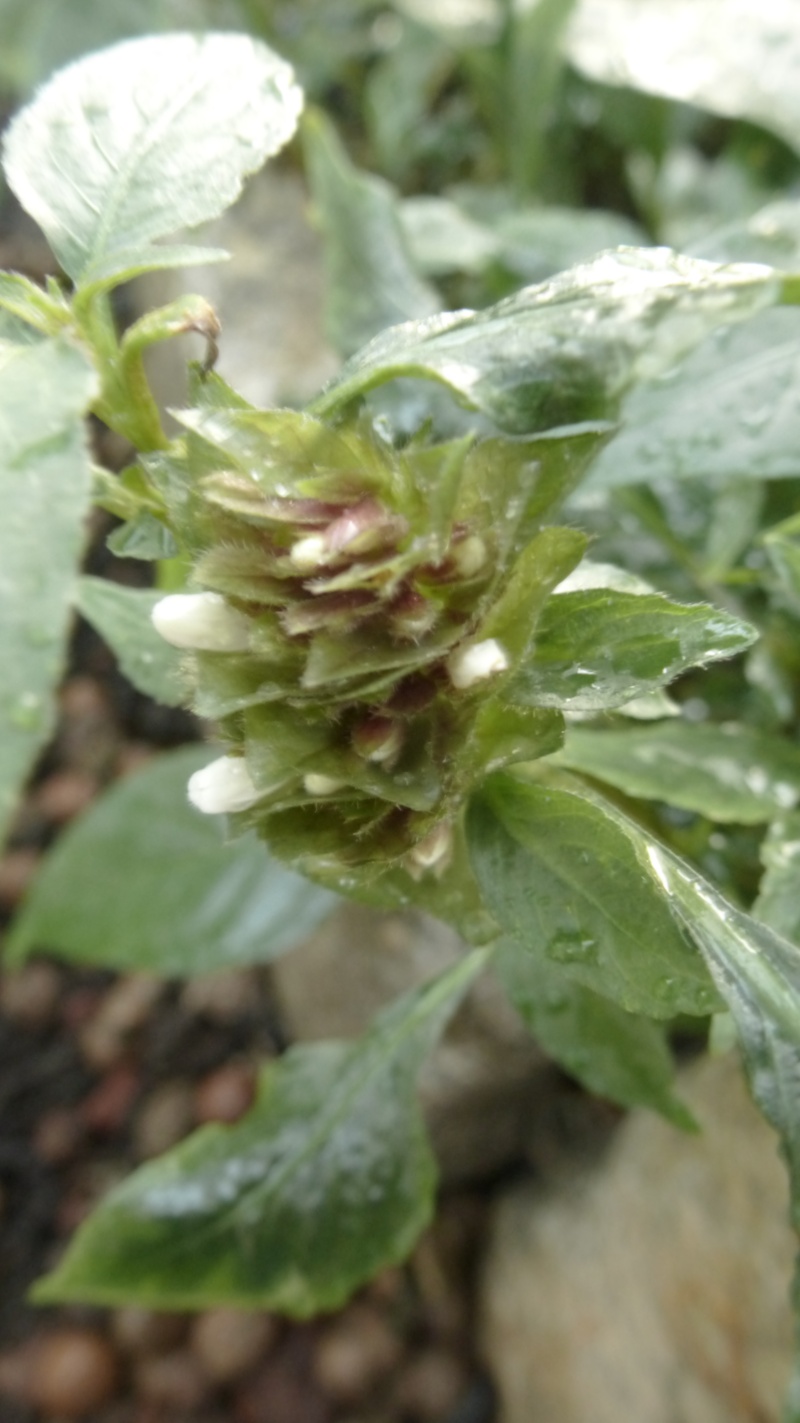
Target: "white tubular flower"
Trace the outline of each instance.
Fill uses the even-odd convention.
[[[473,534],[453,545],[450,551],[450,555],[459,575],[464,578],[472,577],[483,568],[486,562],[487,552],[483,539],[478,535]]]
[[[333,794],[345,786],[347,782],[319,773],[307,773],[304,778],[303,783],[306,793],[313,797],[325,797]]]
[[[248,650],[250,637],[249,619],[230,606],[220,594],[213,592],[202,592],[195,594],[171,594],[160,600],[152,610],[151,617],[154,627],[166,641],[177,648],[201,651],[230,652],[242,652]]]
[[[448,822],[441,822],[413,847],[408,856],[408,868],[413,878],[419,878],[425,871],[430,871],[439,877],[447,867],[451,859],[453,844],[452,830]]]
[[[447,662],[447,672],[454,687],[458,690],[465,690],[480,681],[508,670],[510,665],[508,657],[502,645],[495,639],[488,639],[481,642],[459,647],[452,653]]]
[[[327,548],[325,537],[320,534],[312,534],[297,541],[292,547],[289,553],[290,560],[300,572],[312,572],[324,564]]]
[[[197,809],[206,814],[217,814],[246,810],[260,799],[261,794],[252,781],[245,761],[242,757],[222,756],[196,772],[190,778],[188,784],[188,798]]]

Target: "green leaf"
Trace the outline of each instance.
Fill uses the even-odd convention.
[[[622,246],[646,246],[646,235],[633,222],[614,213],[556,206],[522,208],[510,207],[499,214],[473,212],[469,203],[450,198],[423,195],[406,199],[401,204],[399,214],[414,263],[427,276],[435,278],[462,272],[480,274],[497,263],[520,282],[540,282],[572,266],[587,262],[606,249]]]
[[[488,907],[505,933],[524,951],[552,961],[567,977],[632,1012],[663,1019],[681,1013],[704,1015],[714,1007],[714,996],[703,961],[676,926],[663,893],[641,861],[643,850],[636,827],[597,800],[547,784],[525,784],[509,776],[496,776],[469,806],[467,830],[474,870]]]
[[[645,727],[598,731],[578,726],[568,730],[565,746],[557,756],[558,763],[601,780],[633,796],[660,800],[718,821],[758,824],[795,805],[800,799],[800,746],[750,727],[735,724],[713,725],[676,720]]]
[[[348,356],[385,328],[414,317],[425,317],[440,310],[442,304],[436,292],[419,278],[409,258],[394,191],[384,179],[358,170],[350,161],[330,122],[319,111],[306,115],[302,127],[306,163],[316,218],[323,232],[326,273],[326,331],[331,342],[342,355]]]
[[[796,536],[800,531],[796,528],[791,532],[780,527],[764,536],[764,546],[776,577],[783,597],[793,612],[800,615],[800,539]]]
[[[718,990],[734,1020],[743,1051],[750,1086],[758,1106],[780,1135],[790,1177],[791,1217],[796,1231],[800,1226],[800,958],[800,948],[726,902],[718,891],[672,854],[651,842],[646,849],[651,871],[668,900],[674,916],[701,951]],[[796,1361],[785,1415],[786,1423],[796,1423],[800,1415],[800,1362]],[[796,1275],[794,1290],[795,1310],[800,1302],[800,1276]]]
[[[131,588],[96,577],[86,576],[79,579],[76,603],[79,610],[112,649],[124,674],[138,690],[160,702],[170,706],[182,705],[187,699],[181,672],[181,654],[157,634],[151,622],[151,610],[163,596],[163,592]]]
[[[508,698],[530,704],[584,712],[616,707],[668,683],[691,666],[705,665],[730,657],[752,645],[758,634],[738,619],[707,604],[684,605],[657,594],[626,593],[613,588],[592,588],[556,594],[546,603],[540,617],[533,656],[508,689]]]
[[[125,970],[148,971],[166,975],[195,975],[220,968],[268,961],[289,949],[311,932],[337,902],[335,896],[283,868],[252,836],[228,846],[223,840],[219,817],[201,815],[186,800],[188,776],[210,760],[210,747],[202,746],[159,755],[147,768],[121,781],[66,831],[44,864],[7,943],[8,955],[17,961],[41,946],[72,960]]]
[[[800,948],[729,904],[717,891],[684,863],[664,849],[650,845],[649,854],[653,873],[664,889],[676,917],[704,955],[716,985],[736,1023],[754,1096],[765,1116],[781,1134],[792,1184],[792,1216],[795,1227],[800,1226],[800,1103],[797,1086],[800,1076]]]
[[[142,1168],[112,1192],[78,1234],[55,1272],[35,1288],[38,1302],[78,1299],[100,1303],[136,1303],[158,1308],[201,1308],[217,1303],[274,1309],[299,1317],[335,1308],[381,1267],[403,1259],[434,1212],[435,1165],[414,1091],[416,1074],[464,992],[486,959],[478,950],[440,977],[389,1006],[361,1041],[296,1047],[264,1072],[256,1105],[235,1127],[206,1126],[166,1156]]]
[[[112,284],[138,271],[170,263],[170,253],[153,246],[158,239],[218,216],[238,197],[244,179],[289,140],[296,125],[302,100],[289,66],[262,44],[244,35],[173,35],[128,41],[80,60],[58,73],[11,125],[6,137],[4,165],[9,185],[46,234],[63,269],[82,288]]]
[[[664,1025],[630,1012],[570,979],[563,969],[530,946],[504,939],[497,954],[497,970],[509,996],[542,1048],[590,1091],[626,1106],[648,1106],[683,1128],[693,1126],[691,1115],[671,1090],[674,1067]]]
[[[800,812],[778,817],[770,827],[761,852],[766,871],[762,880],[759,894],[752,911],[754,917],[794,943],[800,943]]]
[[[567,35],[567,54],[573,64],[594,80],[670,97],[727,117],[749,120],[774,132],[797,151],[800,128],[800,105],[796,77],[800,63],[800,11],[783,0],[764,0],[756,5],[750,0],[668,0],[668,4],[644,0],[581,0]]]
[[[670,368],[717,327],[741,320],[779,300],[780,279],[767,268],[719,266],[676,255],[665,249],[621,249],[574,268],[537,287],[529,287],[483,312],[452,312],[399,326],[378,337],[351,359],[314,406],[316,414],[329,415],[372,388],[400,376],[435,380],[449,388],[460,402],[489,416],[498,426],[513,433],[531,433],[559,426],[614,417],[618,400],[634,381],[656,375]]]
[[[797,449],[800,442],[800,415],[794,395],[800,376],[800,313],[794,307],[760,313],[744,324],[716,332],[669,375],[637,387],[625,402],[621,429],[598,458],[587,484],[588,489],[644,482],[654,484],[677,479],[770,479],[792,477],[799,471]]]
[[[44,334],[56,335],[70,321],[70,308],[65,299],[58,300],[25,277],[12,272],[0,272],[0,308]]]
[[[0,837],[5,833],[19,790],[53,727],[56,715],[52,695],[63,669],[70,622],[70,605],[85,537],[84,522],[90,496],[90,466],[84,438],[83,414],[96,390],[96,380],[83,355],[63,339],[47,340],[21,346],[0,340],[0,641],[5,656],[0,700]]]

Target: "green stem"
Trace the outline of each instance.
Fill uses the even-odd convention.
[[[162,426],[158,407],[153,397],[141,360],[123,360],[110,301],[106,293],[96,293],[83,307],[76,304],[75,313],[79,322],[81,333],[90,345],[97,363],[102,384],[101,393],[93,408],[96,415],[113,430],[123,436],[141,453],[168,447],[169,442]]]

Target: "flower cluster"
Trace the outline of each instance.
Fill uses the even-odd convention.
[[[443,872],[452,854],[452,832],[468,789],[490,764],[542,754],[542,713],[510,705],[506,696],[520,649],[518,600],[509,595],[520,553],[537,531],[538,465],[525,444],[467,439],[395,449],[366,421],[332,428],[305,414],[209,404],[183,416],[191,431],[181,445],[149,462],[180,547],[191,557],[194,592],[168,595],[154,608],[154,625],[167,640],[186,651],[194,708],[217,722],[229,752],[193,777],[189,796],[203,812],[227,812],[244,825],[253,825],[287,858],[310,869],[375,869],[399,863],[414,875]],[[505,750],[492,754],[498,731]]]

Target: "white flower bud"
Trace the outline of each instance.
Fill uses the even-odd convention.
[[[327,550],[326,540],[322,534],[312,534],[301,539],[292,546],[289,555],[290,560],[300,572],[312,572],[321,566],[325,561]]]
[[[428,870],[439,876],[445,870],[451,858],[453,840],[451,826],[446,822],[440,822],[422,839],[411,850],[408,857],[408,868],[413,878],[419,878],[420,874]]]
[[[224,756],[197,771],[190,778],[188,784],[188,798],[197,809],[206,814],[217,814],[246,810],[260,799],[262,793],[255,786],[251,778],[244,757]]]
[[[485,543],[479,535],[473,534],[453,544],[450,550],[450,556],[457,572],[463,578],[473,577],[485,565],[487,554]]]
[[[320,773],[309,773],[305,775],[303,783],[305,791],[312,797],[324,797],[333,794],[345,786],[346,782]]]
[[[510,665],[508,657],[502,645],[495,639],[488,639],[481,642],[459,647],[452,653],[447,662],[447,672],[454,687],[459,690],[466,690],[477,682],[506,671]]]
[[[249,620],[241,613],[230,606],[220,594],[213,592],[202,592],[195,594],[171,594],[160,600],[152,609],[151,618],[156,631],[170,644],[181,649],[222,652],[243,652],[249,648],[250,630]]]

